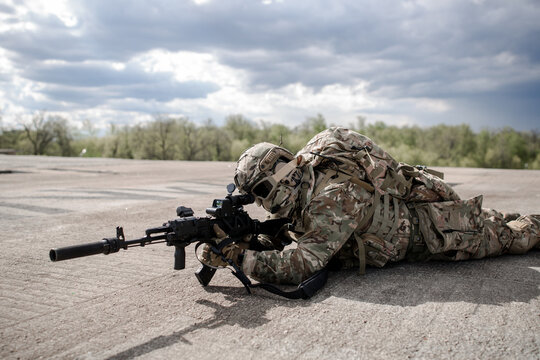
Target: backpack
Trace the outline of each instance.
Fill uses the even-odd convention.
[[[411,180],[406,178],[400,168],[400,164],[390,155],[367,137],[351,130],[339,127],[332,127],[314,136],[303,149],[298,152],[297,156],[300,155],[317,170],[326,169],[335,169],[357,178],[368,181],[381,196],[387,194],[399,198],[404,198],[408,195],[411,185]]]

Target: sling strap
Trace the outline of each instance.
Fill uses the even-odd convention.
[[[328,276],[328,271],[325,267],[315,273],[310,277],[302,282],[295,290],[289,291],[284,291],[277,287],[271,284],[267,283],[260,283],[256,284],[248,285],[249,288],[255,288],[259,287],[267,291],[280,296],[290,299],[307,299],[311,298],[314,294],[326,284]]]
[[[233,260],[226,257],[225,256],[222,251],[225,246],[233,243],[232,238],[226,238],[216,246],[210,245],[211,251],[220,256],[222,260],[232,268],[231,273],[241,281],[249,295],[252,288],[261,288],[271,293],[290,299],[309,299],[320,289],[326,284],[328,276],[328,269],[324,268],[314,273],[312,276],[300,283],[296,289],[291,291],[284,291],[272,284],[266,283],[259,283],[253,284],[241,269],[241,265],[235,264]],[[197,251],[197,248],[203,244],[203,242],[199,242],[196,246],[195,251]],[[202,263],[202,265],[215,270],[215,268]],[[208,282],[204,284],[200,283],[207,286]]]
[[[291,291],[284,291],[272,284],[266,283],[261,283],[253,284],[250,280],[240,268],[240,267],[231,260],[226,258],[222,254],[222,259],[228,263],[233,268],[232,272],[243,284],[249,294],[251,294],[251,288],[261,288],[271,293],[290,299],[304,299],[306,300],[310,298],[320,289],[326,284],[328,276],[328,270],[324,268],[314,273],[312,276],[300,283],[296,289]]]

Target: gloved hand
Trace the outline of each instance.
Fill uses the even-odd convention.
[[[216,254],[211,250],[211,246],[208,244],[203,245],[203,250],[198,256],[199,261],[206,265],[213,267],[227,267],[229,264],[224,261],[223,260],[220,255]],[[238,261],[240,254],[243,254],[245,249],[247,249],[249,245],[247,242],[242,242],[239,244],[231,243],[223,248],[222,252],[227,259],[231,259],[236,265],[239,265]],[[222,241],[228,236],[226,234],[216,223],[213,228],[216,235],[216,244],[218,244]]]

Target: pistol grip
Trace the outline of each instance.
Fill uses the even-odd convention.
[[[175,245],[175,250],[174,257],[175,261],[174,262],[174,269],[177,270],[181,270],[185,268],[185,247],[183,246]]]

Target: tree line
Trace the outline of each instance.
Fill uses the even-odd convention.
[[[106,135],[99,135],[90,121],[85,121],[81,130],[70,127],[66,118],[41,112],[35,115],[32,120],[22,125],[22,129],[7,129],[0,126],[0,149],[14,149],[20,154],[71,156],[109,157],[137,159],[235,161],[243,151],[253,144],[264,141],[279,144],[295,153],[305,145],[312,136],[330,126],[322,115],[308,118],[298,126],[292,127],[264,122],[255,123],[240,115],[229,115],[219,127],[211,119],[202,124],[196,124],[187,118],[158,115],[151,122],[129,126],[110,125]],[[412,164],[426,164],[434,166],[483,167],[487,168],[540,169],[540,140],[538,131],[517,131],[509,127],[495,130],[484,129],[479,132],[473,132],[469,125],[440,125],[424,128],[416,126],[396,127],[380,122],[367,124],[365,117],[358,117],[349,127],[369,137],[400,161]]]

